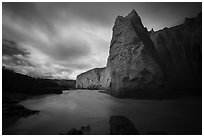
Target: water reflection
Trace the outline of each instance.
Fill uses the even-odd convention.
[[[117,105],[113,101],[109,95],[102,94],[96,91],[85,91],[77,90],[79,91],[67,92],[60,95],[48,95],[48,96],[21,102],[22,105],[30,109],[34,110],[38,110],[40,111],[39,115],[35,115],[24,119],[19,120],[10,130],[11,133],[20,134],[55,134],[64,133],[68,132],[71,128],[79,128],[82,126],[89,124],[93,129],[92,130],[98,133],[103,134],[109,133],[109,128],[97,129],[102,127],[104,124],[108,127],[108,119],[111,114],[111,110],[112,106]]]
[[[84,90],[72,90],[74,91],[65,92],[60,95],[49,95],[34,99],[26,100],[28,101],[21,102],[21,104],[30,109],[35,110],[39,110],[40,112],[38,115],[34,115],[29,117],[20,119],[18,122],[9,129],[10,134],[63,134],[67,133],[70,129],[75,128],[79,129],[82,126],[90,125],[92,134],[109,134],[109,126],[108,121],[110,116],[115,114],[127,116],[135,125],[139,132],[145,134],[146,131],[165,131],[170,134],[179,134],[186,133],[190,130],[197,129],[200,125],[197,124],[201,121],[202,115],[199,101],[182,101],[175,100],[171,101],[152,101],[142,100],[120,99],[115,98],[105,94],[100,93],[96,91]]]

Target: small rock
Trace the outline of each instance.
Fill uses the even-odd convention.
[[[111,135],[139,135],[139,133],[131,121],[127,118],[123,116],[111,116],[109,120],[110,128]]]
[[[67,134],[68,135],[82,135],[82,132],[81,131],[74,128],[70,130]]]

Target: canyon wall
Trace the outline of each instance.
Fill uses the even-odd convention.
[[[125,17],[119,16],[116,19],[113,29],[112,39],[110,45],[109,56],[107,62],[107,66],[104,68],[99,69],[99,68],[88,71],[77,76],[76,85],[77,88],[105,89],[112,94],[116,96],[123,96],[132,93],[148,91],[154,93],[167,90],[180,89],[202,89],[202,23],[201,13],[196,18],[186,19],[184,24],[170,28],[166,28],[155,32],[152,29],[149,33],[143,25],[141,20],[135,10],[134,10]]]

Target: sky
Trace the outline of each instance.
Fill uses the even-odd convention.
[[[10,3],[3,2],[2,5],[2,64],[8,68],[15,70],[17,72],[35,77],[61,79],[76,79],[77,75],[90,69],[98,67],[105,67],[108,57],[112,31],[116,17],[119,15],[125,16],[134,9],[135,9],[141,19],[144,26],[149,30],[153,29],[156,31],[164,28],[178,25],[184,22],[185,17],[195,17],[198,13],[202,11],[202,3],[158,3],[160,2],[152,3],[145,2],[141,3],[136,2],[134,3],[104,3],[61,3]]]

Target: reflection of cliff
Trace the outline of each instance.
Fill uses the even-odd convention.
[[[117,96],[122,96],[129,92],[146,91],[157,92],[159,88],[163,90],[182,89],[201,89],[201,75],[202,71],[201,60],[202,53],[201,48],[202,41],[201,37],[202,31],[201,20],[201,13],[198,17],[185,20],[184,24],[174,27],[165,29],[155,32],[154,31],[148,32],[146,28],[143,25],[140,18],[134,10],[125,17],[119,16],[116,19],[113,29],[113,34],[110,46],[109,55],[106,68],[94,69],[81,74],[77,78],[76,87],[79,88],[109,89],[110,92]]]

